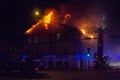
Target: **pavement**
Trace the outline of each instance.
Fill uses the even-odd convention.
[[[39,72],[35,74],[34,72],[34,74],[32,73],[27,74],[19,73],[4,73],[0,74],[0,80],[120,80],[120,72],[108,71],[57,71],[53,70],[55,71],[39,71]]]
[[[44,79],[44,78],[40,80],[120,80],[120,72],[106,71],[47,71],[47,72],[50,77],[51,78],[48,78]]]

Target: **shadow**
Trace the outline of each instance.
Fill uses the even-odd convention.
[[[10,72],[8,73],[0,73],[0,77],[8,77],[13,78],[26,79],[38,79],[51,78],[50,75],[49,77],[47,73],[28,73],[14,72]]]

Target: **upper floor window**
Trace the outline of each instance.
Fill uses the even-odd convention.
[[[59,33],[56,34],[56,38],[58,41],[61,37],[61,34]]]
[[[64,34],[60,33],[57,33],[56,36],[56,40],[63,40],[64,38]]]

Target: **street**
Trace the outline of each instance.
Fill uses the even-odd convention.
[[[16,73],[8,74],[4,75],[6,74],[3,75],[3,73],[0,77],[0,80],[120,80],[120,72],[115,72],[111,71],[107,72],[109,71],[40,71],[40,72],[36,74],[31,74],[27,75],[23,74],[25,75],[18,73],[20,74]]]

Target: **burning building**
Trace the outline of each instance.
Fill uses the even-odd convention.
[[[88,56],[85,56],[87,55],[82,53],[81,42],[81,32],[76,27],[68,25],[66,20],[72,16],[70,14],[66,14],[63,21],[55,17],[56,15],[54,10],[50,10],[47,15],[44,16],[42,20],[39,21],[29,29],[25,32],[27,38],[26,39],[26,43],[24,47],[26,51],[26,53],[30,53],[28,54],[32,59],[36,59],[40,58],[40,61],[46,65],[51,69],[85,69],[89,67],[92,62],[90,58],[92,57]],[[60,22],[56,21],[58,20],[62,22]],[[87,58],[85,57],[89,57],[89,59]]]

